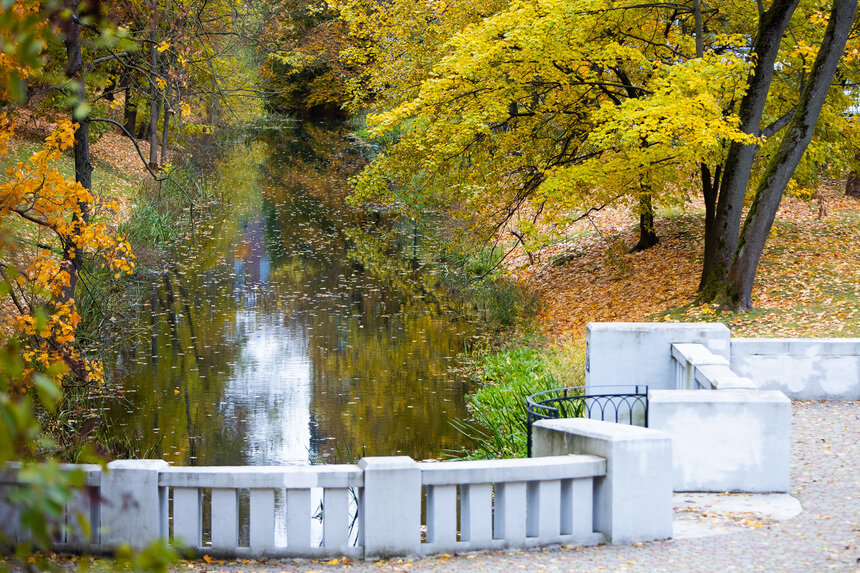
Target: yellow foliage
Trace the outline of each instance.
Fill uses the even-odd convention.
[[[369,93],[383,92],[367,121],[370,135],[383,144],[382,153],[354,180],[357,199],[381,202],[402,210],[444,209],[466,223],[471,234],[497,235],[513,228],[532,245],[546,240],[534,230],[537,213],[560,232],[584,210],[626,197],[636,200],[645,185],[657,205],[683,205],[698,186],[699,165],[721,165],[732,141],[762,145],[762,163],[780,139],[755,137],[740,131],[737,113],[753,65],[747,48],[756,29],[755,6],[725,6],[725,21],[710,21],[703,58],[697,56],[691,20],[664,4],[635,4],[622,7],[612,0],[518,0],[484,3],[468,12],[452,2],[390,0],[384,9],[371,0],[336,0],[342,16],[350,23],[352,33],[366,42],[344,55],[368,71],[364,87]],[[812,63],[823,29],[810,24],[816,7],[805,2],[794,28],[800,32],[783,51],[780,74],[776,74],[762,124],[766,126],[792,110],[800,72]],[[826,141],[850,140],[823,132],[810,148],[797,174],[807,179],[844,168],[849,153]],[[847,126],[850,92],[834,88],[825,113],[831,126]]]
[[[118,208],[115,202],[103,204],[87,189],[63,176],[53,164],[73,145],[77,124],[62,120],[45,141],[43,148],[26,160],[10,166],[0,179],[0,228],[5,231],[0,247],[0,270],[11,291],[8,295],[17,314],[12,321],[16,334],[22,340],[23,356],[28,366],[17,381],[18,389],[25,389],[33,372],[50,375],[58,384],[63,375],[71,373],[81,380],[100,381],[102,377],[101,363],[85,359],[75,346],[75,331],[81,319],[68,292],[72,269],[70,261],[77,254],[103,257],[114,272],[131,273],[134,266],[129,244],[121,237],[114,238],[108,233],[104,223],[91,217],[93,211],[99,209],[109,212]],[[12,135],[14,125],[6,114],[0,114],[0,152],[5,153],[5,143]]]

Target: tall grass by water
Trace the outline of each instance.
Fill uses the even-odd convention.
[[[525,336],[506,345],[497,351],[477,353],[467,370],[473,381],[477,383],[477,389],[467,398],[467,406],[472,417],[469,421],[454,421],[454,425],[467,436],[474,448],[467,457],[486,459],[506,457],[524,457],[526,453],[526,397],[534,393],[560,387],[584,385],[584,345],[572,343],[548,347],[540,337]]]

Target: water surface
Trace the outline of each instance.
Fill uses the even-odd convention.
[[[450,418],[465,418],[465,383],[449,370],[477,331],[464,317],[458,302],[447,292],[439,272],[421,253],[421,239],[412,230],[344,205],[348,177],[358,171],[363,159],[342,128],[301,123],[279,135],[236,146],[221,162],[214,193],[232,204],[222,213],[197,222],[176,247],[172,262],[153,277],[137,329],[143,333],[127,372],[117,381],[126,389],[125,400],[108,414],[117,430],[149,443],[158,435],[163,458],[181,465],[279,464],[346,461],[366,455],[409,455],[417,459],[440,456],[444,450],[464,446],[462,438],[449,424]]]

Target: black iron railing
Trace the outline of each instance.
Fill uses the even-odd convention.
[[[630,386],[604,386],[593,388],[597,392],[586,393],[583,386],[555,389],[537,393],[527,397],[527,454],[531,458],[532,450],[532,425],[537,420],[580,417],[648,427],[648,385],[632,385]]]

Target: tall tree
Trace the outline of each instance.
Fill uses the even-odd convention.
[[[758,264],[784,192],[812,138],[817,121],[843,53],[857,10],[857,0],[834,0],[827,29],[790,123],[777,151],[770,159],[755,193],[752,204],[743,227],[722,295],[725,303],[737,309],[747,309],[752,307],[751,293]]]
[[[717,198],[713,221],[706,222],[706,245],[701,283],[702,297],[707,300],[714,298],[723,285],[737,244],[744,200],[754,161],[760,145],[759,141],[751,142],[732,142],[717,185],[703,180],[706,200]],[[761,16],[752,51],[754,66],[738,113],[741,121],[739,129],[755,138],[761,136],[761,123],[773,76],[776,61],[786,29],[800,0],[775,0],[769,9]],[[715,197],[713,193],[714,188],[719,190]]]
[[[73,114],[79,125],[75,131],[73,148],[75,169],[75,180],[88,192],[92,186],[91,178],[93,169],[90,156],[89,127],[89,111],[86,105],[86,81],[82,55],[81,14],[86,10],[92,12],[86,2],[82,4],[82,0],[65,0],[65,7],[68,13],[65,23],[64,42],[67,54],[65,74],[71,80],[70,87],[73,91],[76,103]],[[79,274],[83,266],[83,251],[77,243],[63,243],[63,255],[69,275],[68,284],[64,291],[64,299],[69,300],[74,298]],[[72,226],[88,225],[90,219],[90,206],[88,200],[78,200],[78,209],[72,213]],[[97,5],[94,13],[98,13]]]

